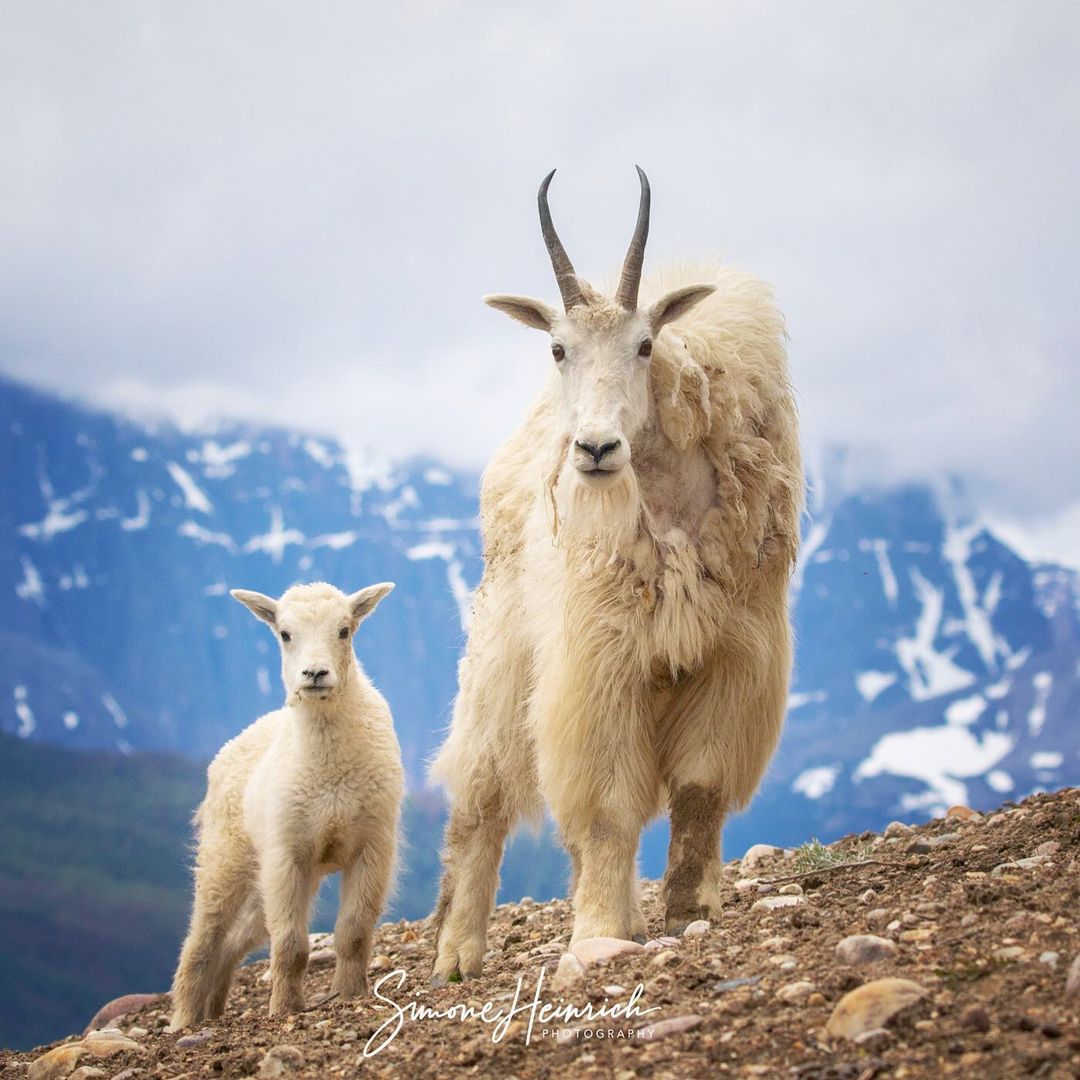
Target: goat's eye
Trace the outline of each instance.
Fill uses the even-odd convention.
[[[280,637],[283,642],[287,642],[291,641],[291,634],[287,631],[284,630],[280,632]]]
[[[344,639],[348,638],[349,634],[349,630],[346,626],[339,630],[339,638]]]
[[[555,343],[551,346],[552,355],[556,362],[563,360],[565,356],[565,352],[564,348],[561,344]]]
[[[646,358],[652,355],[653,343],[651,339],[646,338],[641,343],[639,347],[639,356]]]

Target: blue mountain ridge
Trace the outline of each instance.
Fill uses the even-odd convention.
[[[350,455],[332,439],[232,422],[199,432],[142,424],[0,379],[0,596],[0,729],[21,737],[80,749],[165,750],[207,760],[221,744],[281,699],[276,644],[227,592],[241,586],[275,594],[296,581],[324,579],[351,590],[376,580],[395,580],[399,588],[357,635],[358,655],[393,707],[410,786],[418,788],[447,722],[468,618],[468,598],[481,573],[476,477],[426,459],[395,463]],[[847,490],[827,477],[814,483],[815,500],[793,589],[798,658],[785,735],[757,799],[727,829],[728,854],[761,840],[789,844],[936,813],[955,801],[981,807],[1080,780],[1080,735],[1072,719],[1080,702],[1080,582],[1070,569],[1026,562],[972,514],[948,484]],[[642,847],[646,872],[662,870],[663,829],[653,829]]]

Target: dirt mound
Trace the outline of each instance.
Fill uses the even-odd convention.
[[[431,988],[432,934],[422,923],[387,924],[379,929],[371,978],[387,1001],[319,1001],[329,993],[333,955],[320,941],[306,980],[309,1011],[280,1021],[267,1018],[266,963],[251,964],[238,975],[224,1019],[180,1035],[164,1034],[166,1015],[157,1001],[111,1022],[123,1032],[77,1049],[74,1036],[50,1062],[43,1050],[0,1057],[1,1077],[51,1077],[89,1065],[105,1077],[315,1077],[355,1076],[607,1077],[751,1076],[854,1080],[882,1077],[1080,1077],[1080,934],[1080,791],[1067,788],[982,817],[964,808],[915,829],[894,823],[882,836],[863,834],[826,847],[810,843],[794,853],[765,850],[727,866],[728,907],[714,924],[693,924],[681,939],[659,938],[643,947],[597,939],[568,948],[571,920],[568,902],[503,904],[493,918],[484,977],[461,985]],[[645,886],[645,912],[652,928],[663,926],[656,884]],[[553,1016],[559,1006],[579,1009],[577,1017]],[[590,1020],[579,1015],[589,1006],[608,1013]],[[417,1018],[420,1007],[453,1016]]]

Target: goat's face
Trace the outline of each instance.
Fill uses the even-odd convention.
[[[539,198],[541,223],[564,302],[563,314],[538,299],[502,294],[485,297],[486,302],[521,322],[550,333],[552,355],[560,373],[564,438],[567,446],[567,465],[582,484],[605,490],[631,462],[635,441],[647,424],[652,408],[649,367],[654,337],[661,329],[714,291],[714,285],[696,285],[677,289],[645,309],[638,309],[637,298],[648,226],[650,197],[648,183],[640,168],[641,192],[638,221],[615,298],[607,298],[578,278],[555,232],[546,201],[552,173],[542,183]]]
[[[336,697],[347,683],[354,668],[353,637],[359,624],[394,587],[392,583],[380,583],[348,595],[324,582],[290,587],[278,601],[257,592],[233,590],[231,594],[274,630],[279,640],[282,676],[289,701],[327,701]]]

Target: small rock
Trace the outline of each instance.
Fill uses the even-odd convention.
[[[534,906],[535,902],[531,896],[523,896],[518,902],[518,908],[529,908]]]
[[[1005,822],[1006,818],[1004,814],[1000,813],[995,813],[986,819],[986,824],[989,826],[998,826]]]
[[[966,1029],[981,1032],[988,1032],[991,1027],[991,1019],[986,1009],[981,1006],[973,1005],[964,1010],[960,1018],[961,1026]]]
[[[865,904],[868,904],[872,902],[876,899],[878,895],[873,888],[869,888],[861,894],[860,901]]]
[[[800,895],[776,895],[765,897],[756,901],[750,908],[750,912],[768,912],[784,908],[799,906],[806,903],[805,897]]]
[[[197,1046],[206,1042],[212,1038],[214,1034],[213,1030],[209,1028],[204,1028],[197,1032],[189,1035],[182,1036],[176,1040],[175,1045],[179,1048],[187,1048]]]
[[[758,878],[746,878],[737,880],[734,885],[735,890],[740,893],[748,892],[757,889],[760,883]]]
[[[994,867],[991,872],[991,878],[997,878],[1009,873],[1016,872],[1020,870],[1033,869],[1047,862],[1048,856],[1044,855],[1037,855],[1027,858],[1019,859],[1012,862],[1000,864]]]
[[[808,996],[806,1003],[808,1006],[815,1007],[819,1007],[827,1004],[827,999],[821,992],[813,992]]]
[[[1019,960],[1025,956],[1025,950],[1020,946],[1014,945],[1000,948],[994,951],[993,955],[996,960],[1003,961]]]
[[[765,949],[774,950],[785,948],[790,944],[790,939],[781,935],[775,935],[765,939],[761,943],[761,948]]]
[[[886,926],[890,920],[891,916],[891,912],[887,909],[881,908],[871,910],[867,915],[866,920],[871,927],[882,928]]]
[[[140,1026],[132,1026],[128,1028],[126,1033],[129,1038],[142,1038],[149,1034],[148,1029]]]
[[[859,966],[873,963],[893,957],[898,949],[893,941],[875,935],[857,934],[843,938],[836,946],[836,953],[841,962],[853,966]]]
[[[860,1035],[882,1027],[897,1013],[922,999],[926,994],[925,989],[911,980],[892,978],[873,980],[844,995],[834,1009],[826,1026],[827,1032],[835,1038],[855,1039]]]
[[[1038,845],[1035,850],[1035,855],[1050,856],[1055,854],[1059,851],[1061,846],[1059,842],[1055,840],[1048,840]]]
[[[97,1080],[107,1075],[103,1069],[91,1066],[81,1066],[70,1074],[70,1080]]]
[[[603,990],[606,995],[613,998],[619,998],[626,995],[627,991],[625,987],[617,984],[603,986]]]
[[[905,851],[909,854],[922,855],[929,854],[932,850],[932,846],[928,840],[920,838],[913,841],[906,847]]]
[[[927,941],[931,939],[933,935],[933,929],[928,927],[920,927],[922,928],[911,929],[903,931],[899,934],[899,940],[906,943],[915,943]]]
[[[747,851],[742,858],[742,866],[745,868],[752,868],[761,860],[765,858],[771,857],[779,853],[779,849],[771,845],[759,843],[751,846]]]
[[[897,821],[893,821],[885,828],[884,835],[887,838],[897,838],[911,832],[911,826]]]
[[[664,950],[657,953],[651,960],[651,966],[661,968],[671,967],[679,963],[679,954],[672,950]]]
[[[799,981],[785,985],[776,991],[776,996],[778,1000],[791,1004],[798,1004],[806,1001],[815,989],[814,983],[807,981]]]
[[[693,921],[686,926],[683,932],[684,936],[701,936],[706,934],[711,928],[711,924],[708,920],[700,919]]]
[[[643,951],[643,946],[635,942],[623,939],[606,937],[584,938],[570,945],[570,950],[585,967],[595,964],[605,962],[617,956],[629,953],[637,953]]]
[[[776,886],[769,882],[764,882],[759,884],[756,890],[758,894],[764,895],[773,893],[777,891]]]
[[[852,1038],[855,1043],[869,1050],[879,1050],[885,1047],[891,1040],[890,1034],[885,1028],[877,1027],[860,1033]]]
[[[944,833],[928,839],[927,842],[931,848],[934,848],[955,842],[959,837],[959,833]]]
[[[333,949],[323,948],[314,951],[309,954],[308,966],[309,970],[314,970],[334,964],[337,958],[336,952]]]
[[[960,805],[956,805],[949,808],[946,816],[949,817],[967,821],[977,821],[981,819],[982,815],[978,812],[966,806]]]
[[[586,969],[581,960],[572,952],[565,952],[560,959],[553,980],[553,984],[556,988],[569,987],[581,981],[585,977]]]
[[[640,1041],[654,1041],[661,1038],[689,1030],[699,1025],[703,1017],[696,1015],[685,1015],[658,1022],[650,1027],[645,1028],[644,1033]]]
[[[369,967],[373,971],[380,971],[389,970],[392,966],[392,960],[387,954],[381,954],[374,957],[371,961]]]
[[[752,976],[727,980],[715,983],[712,988],[717,993],[723,993],[744,987],[755,985],[761,981],[761,976]]]
[[[28,1080],[53,1080],[57,1078],[69,1076],[78,1061],[86,1052],[82,1043],[77,1042],[59,1046],[34,1060],[28,1071]]]
[[[1068,996],[1080,995],[1080,954],[1077,954],[1070,966],[1066,982],[1065,991]]]
[[[83,1033],[85,1035],[94,1030],[109,1026],[118,1017],[134,1011],[165,997],[163,994],[129,994],[113,999],[101,1007],[86,1027]]]
[[[1053,970],[1056,970],[1061,955],[1055,951],[1043,951],[1039,957],[1039,962],[1049,967]]]
[[[260,1061],[258,1074],[261,1080],[272,1080],[303,1068],[305,1063],[304,1054],[295,1046],[283,1044],[271,1048]]]
[[[967,928],[975,925],[979,922],[978,917],[975,913],[970,912],[967,913],[961,918],[960,923],[961,927]]]
[[[782,886],[778,892],[782,895],[803,895],[803,887],[797,883],[792,882]]]
[[[789,954],[777,954],[769,958],[770,964],[785,969],[796,966],[796,961],[795,957]]]

